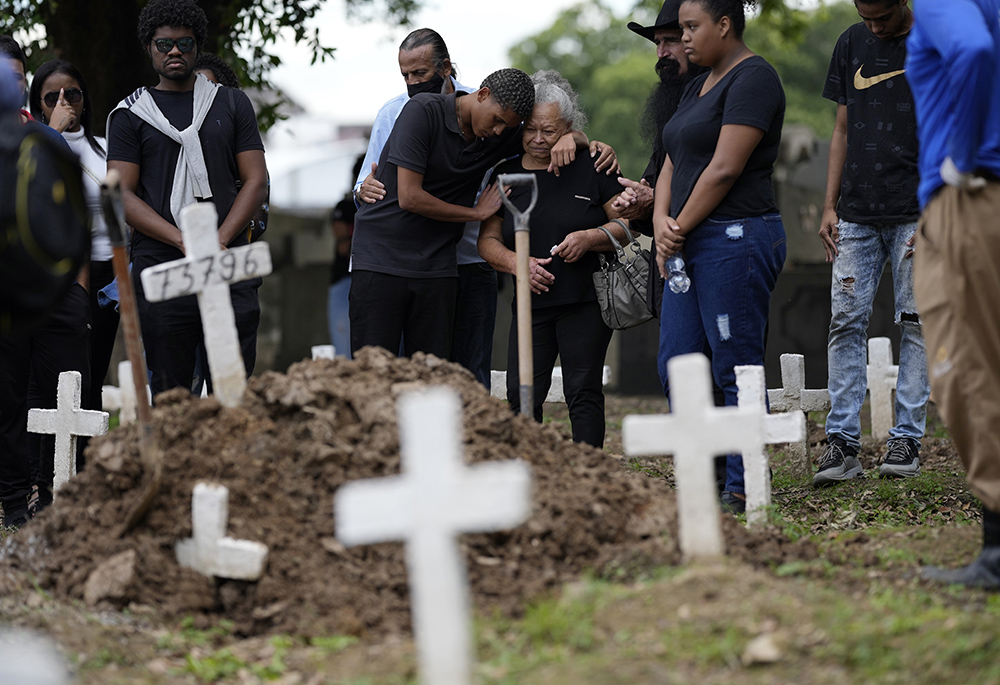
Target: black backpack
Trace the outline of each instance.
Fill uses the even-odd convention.
[[[41,321],[72,284],[89,254],[90,242],[89,218],[83,188],[81,167],[73,152],[53,135],[53,131],[33,122],[22,124],[18,112],[0,114],[0,335],[24,332]]]

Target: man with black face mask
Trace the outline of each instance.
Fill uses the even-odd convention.
[[[419,93],[452,94],[456,89],[467,92],[475,90],[463,86],[454,77],[454,67],[442,36],[427,27],[411,32],[400,45],[398,57],[400,71],[407,85],[407,91],[388,101],[379,111],[372,129],[368,149],[354,188],[356,203],[374,203],[385,198],[385,186],[375,178],[377,163],[398,115],[408,100]],[[485,387],[490,387],[494,324],[497,305],[497,273],[479,255],[477,245],[479,222],[469,222],[456,249],[459,278],[458,298],[452,349],[453,360],[470,370]],[[350,356],[350,349],[336,352]]]
[[[384,198],[385,194],[384,186],[374,177],[380,155],[397,117],[409,98],[420,93],[434,93],[451,94],[457,89],[467,92],[474,90],[463,86],[454,77],[454,69],[446,44],[437,32],[428,28],[421,28],[410,33],[400,45],[398,60],[401,74],[407,86],[407,91],[386,102],[379,111],[372,128],[369,145],[358,177],[354,186],[354,194],[357,203],[373,203]]]

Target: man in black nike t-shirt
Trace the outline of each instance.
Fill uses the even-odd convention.
[[[822,96],[837,103],[836,125],[831,142],[825,205],[819,234],[833,268],[831,292],[832,312],[828,344],[828,363],[831,410],[826,423],[828,443],[813,484],[826,485],[861,476],[862,469],[857,457],[861,434],[860,413],[866,390],[866,347],[868,320],[885,263],[891,263],[895,298],[895,321],[901,330],[898,382],[895,403],[896,426],[892,428],[878,474],[884,478],[919,475],[919,446],[924,430],[929,389],[924,341],[913,290],[913,240],[919,219],[916,122],[913,98],[905,76],[906,40],[914,20],[907,0],[855,0],[862,21],[848,28],[837,41]]]

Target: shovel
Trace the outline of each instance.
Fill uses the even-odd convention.
[[[512,213],[515,219],[516,289],[516,310],[518,333],[518,354],[520,414],[527,416],[533,416],[533,354],[531,296],[529,267],[530,247],[529,216],[537,201],[538,194],[537,181],[534,174],[503,174],[498,176],[498,184],[502,201],[507,210]],[[522,212],[517,209],[506,195],[509,187],[531,185],[532,191],[531,200],[527,208]]]
[[[125,223],[119,184],[120,180],[117,171],[111,171],[102,185],[101,201],[112,247],[113,270],[118,284],[121,319],[126,350],[131,365],[136,401],[140,456],[146,472],[152,474],[141,499],[129,514],[119,534],[120,538],[135,528],[147,514],[159,492],[162,478],[162,454],[153,431],[152,412],[146,389],[147,372],[141,340],[141,332],[134,290],[128,265],[123,227]]]

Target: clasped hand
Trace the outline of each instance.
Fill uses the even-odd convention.
[[[665,265],[667,259],[681,251],[685,238],[680,227],[674,218],[667,216],[654,216],[653,224],[657,266],[664,279],[668,277]]]

